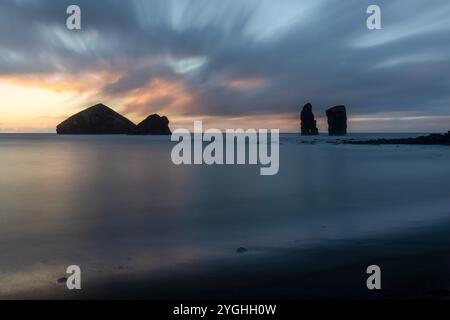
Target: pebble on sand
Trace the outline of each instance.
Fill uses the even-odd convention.
[[[66,283],[68,279],[65,277],[61,277],[63,278],[60,278],[56,281],[61,284],[63,283]]]

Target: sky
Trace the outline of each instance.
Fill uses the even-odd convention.
[[[311,101],[321,132],[326,132],[325,110],[331,106],[342,104],[347,105],[350,132],[447,132],[450,127],[450,1],[446,0],[344,0],[97,0],[1,0],[0,8],[0,132],[54,132],[57,124],[69,116],[97,103],[102,102],[137,123],[152,113],[169,116],[171,128],[192,127],[193,120],[202,120],[206,128],[278,128],[284,131],[299,131],[299,112],[304,104]],[[67,30],[66,25],[66,9],[71,3],[81,7],[81,30]],[[368,30],[366,8],[372,3],[381,7],[382,30]]]

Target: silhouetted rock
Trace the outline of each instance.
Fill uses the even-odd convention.
[[[303,108],[301,112],[301,134],[304,135],[318,135],[319,133],[317,126],[317,124],[312,111],[312,105],[308,102]]]
[[[239,253],[244,253],[248,251],[247,249],[243,247],[240,247],[236,249],[236,252]]]
[[[62,277],[58,279],[57,282],[57,283],[61,284],[66,283],[68,279],[66,277]]]
[[[131,132],[135,127],[134,123],[108,107],[102,104],[97,104],[78,113],[70,117],[57,126],[57,133],[60,134],[126,134]]]
[[[388,144],[393,144],[397,145],[401,144],[418,145],[450,145],[450,131],[446,134],[434,134],[412,138],[388,139],[383,139],[361,140],[348,140],[343,143],[349,144],[371,144],[375,145]]]
[[[131,134],[136,135],[171,135],[171,131],[169,127],[169,122],[168,118],[164,116],[162,117],[156,114],[152,114],[140,123],[135,127]]]
[[[328,119],[328,127],[329,135],[346,135],[347,133],[347,119],[346,110],[345,106],[336,106],[326,110],[326,114]]]

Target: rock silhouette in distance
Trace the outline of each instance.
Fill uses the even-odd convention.
[[[327,111],[326,109],[326,113],[328,120],[328,127],[329,135],[346,135],[347,133],[347,119],[346,110],[345,106],[341,105],[340,106],[336,106],[328,109]]]
[[[136,126],[135,124],[126,118],[105,105],[101,104],[97,104],[82,111],[70,117],[58,125],[56,130],[58,134],[129,134]]]
[[[301,120],[301,134],[304,135],[318,135],[319,133],[317,126],[317,123],[314,117],[314,115],[312,111],[312,106],[309,102],[303,107],[300,118]]]
[[[410,145],[450,145],[450,130],[447,134],[432,134],[425,136],[421,136],[413,138],[382,139],[360,140],[350,140],[344,141],[344,143],[351,144],[362,144],[381,145],[385,145],[387,144],[394,145],[392,144],[399,145],[405,144]]]
[[[161,117],[156,114],[152,114],[136,126],[130,134],[137,135],[171,135],[171,131],[169,127],[169,119],[165,116]]]

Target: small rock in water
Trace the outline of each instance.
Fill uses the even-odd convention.
[[[236,249],[236,252],[239,253],[244,253],[248,251],[247,249],[243,247],[240,247]]]
[[[118,269],[120,270],[129,269],[129,267],[127,266],[119,266]]]
[[[60,278],[56,281],[61,284],[63,283],[66,283],[68,279],[65,277],[61,277],[63,278]]]

